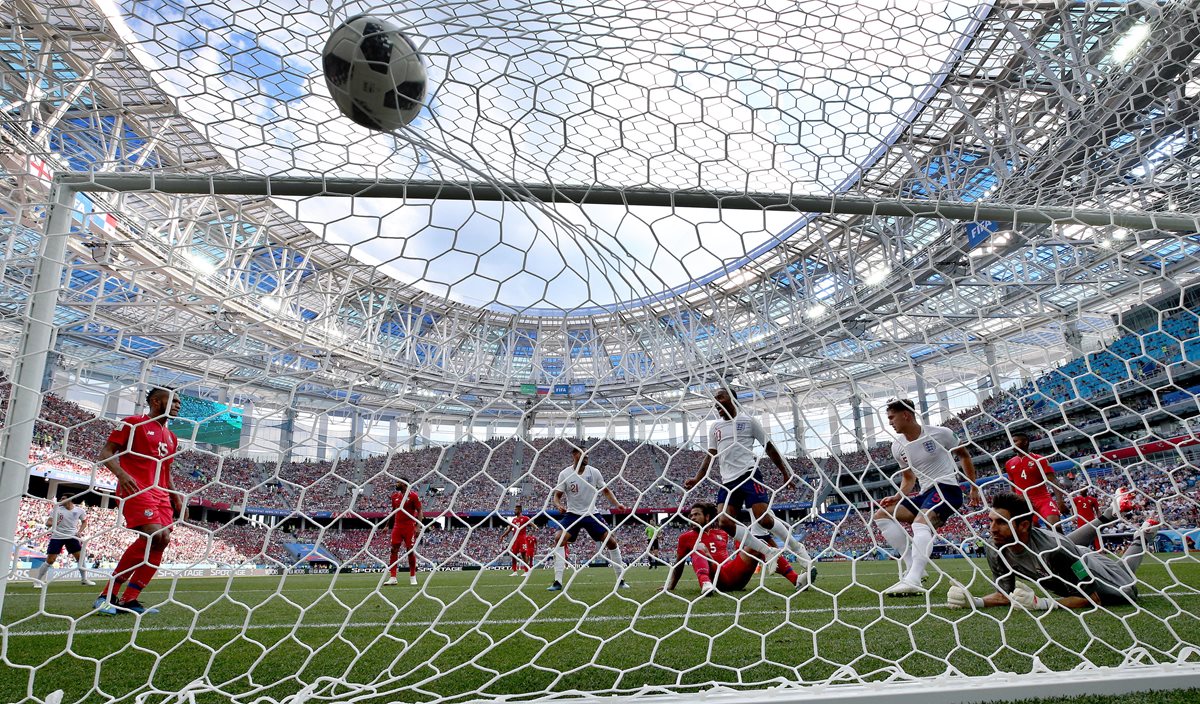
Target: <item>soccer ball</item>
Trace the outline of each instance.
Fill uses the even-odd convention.
[[[372,130],[391,131],[409,124],[419,113],[425,96],[427,80],[426,72],[415,46],[396,23],[388,19],[367,15],[357,15],[346,20],[331,35],[323,50],[323,69],[329,91],[341,112],[356,123]]]

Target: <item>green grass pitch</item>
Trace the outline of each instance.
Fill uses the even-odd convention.
[[[1038,618],[1005,609],[971,612],[943,608],[946,579],[926,599],[884,600],[877,592],[896,580],[896,567],[889,562],[823,563],[817,590],[795,595],[780,577],[768,577],[765,590],[701,599],[690,569],[675,594],[658,593],[667,571],[630,570],[632,589],[614,594],[612,570],[592,568],[575,572],[563,594],[545,592],[552,573],[538,569],[525,581],[503,572],[421,573],[421,586],[378,587],[381,575],[299,576],[264,578],[157,580],[143,596],[145,604],[165,603],[158,615],[106,617],[87,615],[97,590],[61,580],[45,594],[24,585],[11,585],[4,606],[0,701],[10,703],[64,689],[64,701],[162,701],[200,677],[249,702],[263,695],[278,699],[319,680],[318,693],[338,695],[340,682],[361,685],[356,702],[455,700],[550,691],[629,692],[648,687],[694,692],[715,681],[735,686],[940,675],[948,670],[968,675],[1029,671],[1038,665],[1066,671],[1086,661],[1099,665],[1121,665],[1129,648],[1139,643],[1149,660],[1174,661],[1187,646],[1200,647],[1200,563],[1189,557],[1166,563],[1148,559],[1138,576],[1161,593],[1145,588],[1140,610],[1131,607],[1083,613],[1051,612]],[[963,582],[971,578],[970,562],[947,559],[933,564]],[[229,701],[210,693],[195,701]]]

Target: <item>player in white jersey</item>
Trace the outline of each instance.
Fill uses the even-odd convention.
[[[563,528],[559,533],[553,550],[555,580],[547,591],[561,591],[563,587],[563,576],[566,566],[566,545],[574,542],[581,530],[585,530],[596,543],[603,546],[607,560],[617,574],[619,590],[629,588],[622,575],[624,567],[618,543],[605,524],[596,514],[596,496],[601,493],[609,500],[615,510],[622,511],[626,510],[606,484],[600,472],[595,468],[588,466],[587,457],[581,448],[575,447],[571,449],[572,464],[561,471],[552,496],[553,503],[563,515],[560,521]]]
[[[729,391],[723,388],[716,392],[714,399],[719,419],[709,427],[708,451],[696,476],[684,482],[685,489],[691,490],[705,479],[714,460],[719,464],[719,488],[716,500],[719,512],[719,524],[722,530],[733,536],[738,545],[771,557],[778,554],[778,550],[755,537],[736,517],[744,504],[749,507],[753,523],[767,531],[784,547],[797,555],[802,564],[797,571],[805,586],[815,578],[815,569],[804,545],[794,537],[790,526],[770,512],[770,493],[763,481],[754,450],[755,441],[762,444],[767,455],[783,475],[783,488],[792,482],[792,469],[767,436],[761,424],[753,417],[740,413]],[[764,563],[768,570],[773,569],[775,559],[769,559]]]
[[[82,585],[95,586],[95,583],[86,577],[86,558],[80,537],[86,524],[86,509],[80,505],[76,505],[69,496],[61,503],[55,506],[45,524],[50,528],[50,537],[46,561],[38,568],[35,577],[40,587],[48,586],[47,574],[64,548],[75,558]]]
[[[901,485],[897,494],[882,499],[873,518],[883,536],[901,557],[903,574],[900,581],[884,592],[886,596],[911,596],[925,593],[922,583],[932,551],[936,530],[963,505],[963,492],[959,483],[955,457],[960,461],[971,487],[970,504],[977,504],[981,501],[975,471],[970,455],[960,443],[956,434],[948,428],[921,425],[917,420],[915,406],[910,400],[892,400],[886,407],[889,422],[899,437],[893,442],[892,453],[902,472]],[[919,480],[921,493],[912,499],[908,495]],[[906,531],[902,524],[911,524],[913,533],[911,545]]]

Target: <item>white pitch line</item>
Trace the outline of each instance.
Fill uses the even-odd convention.
[[[830,613],[830,608],[803,609],[704,613],[650,614],[634,618],[628,615],[582,616],[576,618],[532,616],[528,619],[508,619],[483,621],[473,620],[398,622],[387,621],[306,623],[291,625],[271,624],[185,626],[166,626],[159,628],[142,628],[133,630],[150,633],[237,630],[305,629],[350,628],[375,628],[389,625],[406,628],[441,626],[465,626],[536,625],[546,623],[570,623],[683,619],[736,618],[740,616],[761,616],[799,614]],[[10,637],[26,637],[103,634],[108,633],[131,633],[130,628],[114,628],[76,629],[72,631],[16,631],[0,628],[0,632]],[[882,607],[842,607],[836,611],[861,611],[882,610]],[[889,606],[888,610],[927,608],[925,604]],[[143,616],[143,623],[152,617]]]
[[[190,589],[185,586],[177,586],[175,592],[183,594],[228,594],[232,595],[258,593],[284,594],[313,592],[334,594],[345,591],[383,591],[380,585],[358,585],[341,583],[335,586],[317,587],[298,587],[286,586],[281,589],[248,589],[238,588],[223,590],[212,590]],[[528,587],[524,580],[499,583],[483,583],[472,585],[476,588],[511,590],[515,587]],[[440,589],[450,589],[461,591],[464,585],[439,583],[436,577],[431,585],[427,577],[422,584],[425,590]],[[27,592],[8,591],[5,598],[26,599],[38,599],[42,596],[40,588]],[[74,590],[70,591],[47,592],[46,598],[76,598],[81,594],[90,594],[92,591]],[[855,576],[870,576],[893,575],[897,572],[893,569],[885,571],[872,571],[858,570]],[[296,575],[288,579],[301,579],[308,581],[329,577],[327,575]],[[630,580],[631,584],[661,584],[660,580]],[[227,580],[222,577],[192,577],[179,580]],[[600,584],[603,580],[579,582],[578,577],[575,583],[590,584]],[[78,586],[69,582],[72,580],[58,580],[68,586]],[[498,574],[509,574],[504,571],[494,571]],[[252,577],[254,579],[265,579],[269,577]],[[532,585],[548,584],[548,581]],[[246,579],[251,577],[240,577],[235,579]],[[781,586],[778,580],[771,580]]]
[[[627,615],[612,615],[569,617],[543,617],[535,615],[527,619],[473,620],[431,620],[411,622],[372,621],[307,623],[287,625],[283,624],[215,625],[193,626],[165,626],[157,628],[84,628],[69,630],[14,631],[0,625],[0,637],[12,638],[119,633],[202,632],[232,630],[243,632],[251,630],[273,630],[349,628],[376,628],[386,626],[409,628],[440,626],[477,626],[536,625],[548,623],[583,623],[621,621],[650,621],[680,619],[738,618],[744,616],[763,616],[799,614],[823,614],[845,612],[864,612],[877,611],[881,613],[900,610],[929,609],[924,602],[917,604],[813,608],[726,612],[651,614],[635,617]],[[1189,598],[1200,597],[1199,593],[1169,595],[1175,598]],[[140,622],[153,621],[154,616],[143,616]],[[934,608],[945,608],[940,604],[934,604]],[[123,619],[129,616],[113,617]]]

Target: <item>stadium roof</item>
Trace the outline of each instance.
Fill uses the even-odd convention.
[[[479,178],[661,189],[729,189],[1196,212],[1200,27],[1186,4],[1060,3],[928,4],[913,12],[804,3],[793,15],[758,16],[766,2],[712,16],[699,3],[672,3],[672,14],[607,16],[589,4],[447,3],[406,5],[400,15],[422,41],[434,86],[430,111],[413,129],[434,151],[363,131],[335,115],[314,60],[332,21],[326,12],[229,2],[183,11],[168,4],[104,2],[65,5],[22,1],[11,37],[0,42],[4,66],[5,170],[20,175],[5,211],[45,198],[45,172],[127,171],[349,175],[414,180]],[[514,382],[581,382],[598,391],[591,404],[632,396],[671,401],[670,392],[739,373],[739,381],[780,393],[847,384],[895,388],[917,363],[943,379],[978,378],[990,343],[1001,365],[1048,363],[1045,341],[1069,324],[1098,334],[1111,325],[1109,316],[1196,274],[1200,241],[1192,233],[952,222],[918,218],[717,212],[661,208],[536,208],[460,202],[425,203],[349,200],[216,196],[173,199],[152,192],[83,196],[68,291],[59,309],[60,349],[71,362],[117,378],[140,378],[143,365],[245,389],[316,394],[334,402],[408,397],[410,405],[465,410],[517,391]],[[36,223],[29,212],[15,227],[15,264],[36,251]],[[19,315],[25,266],[8,267],[6,317]],[[761,28],[789,23],[787,42]]]

